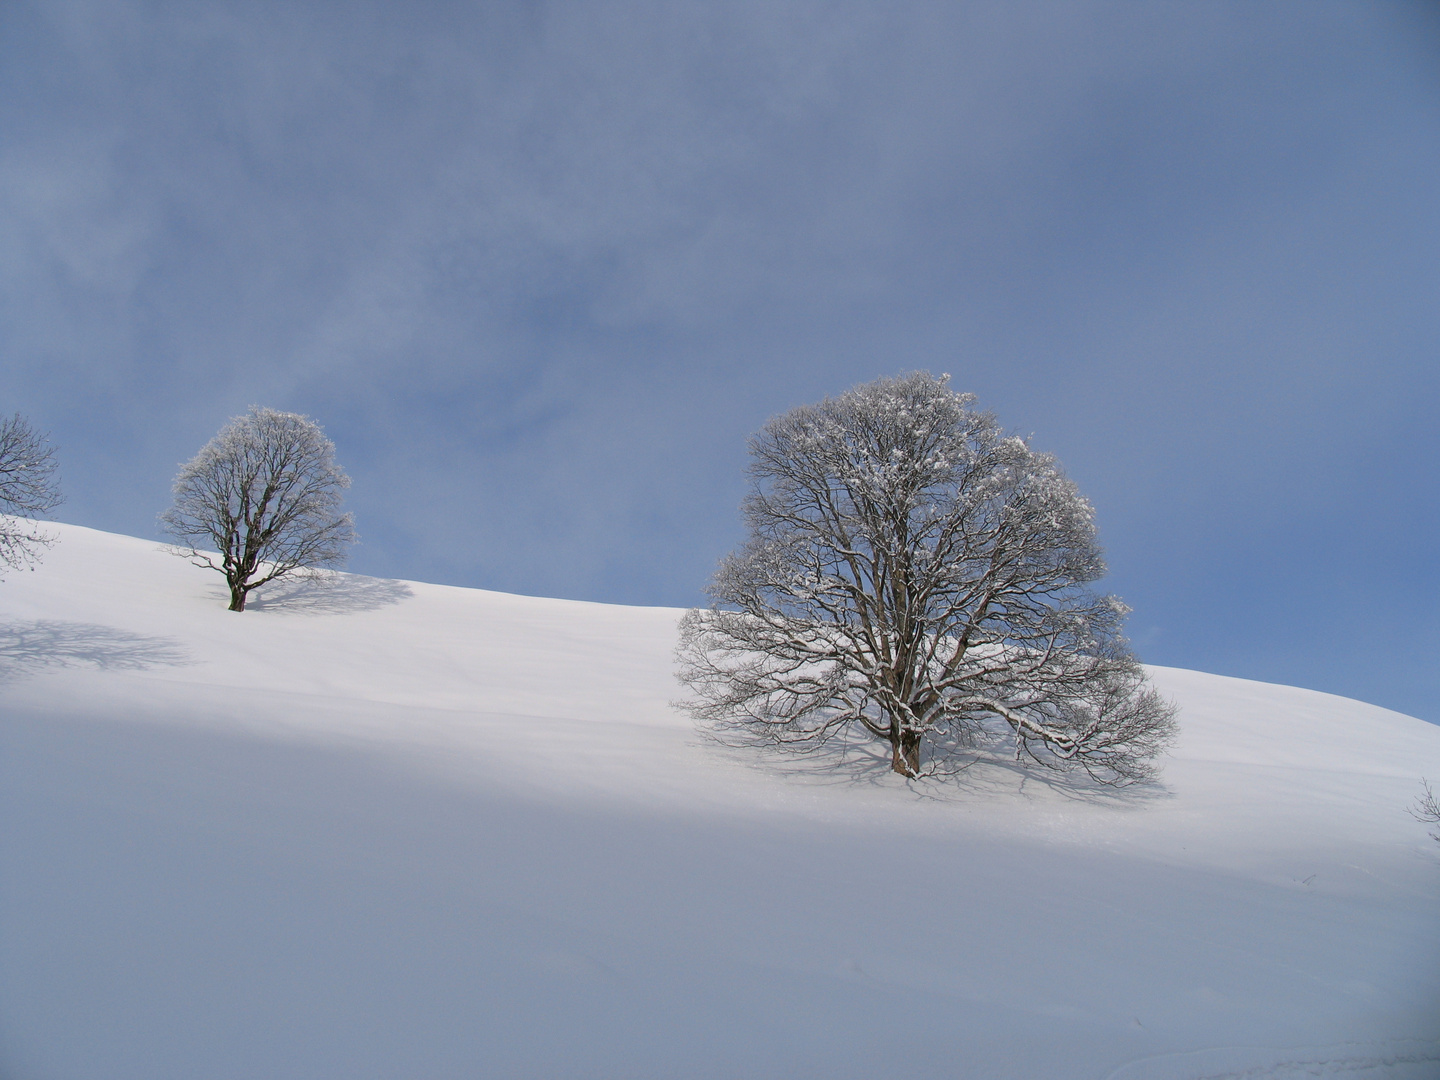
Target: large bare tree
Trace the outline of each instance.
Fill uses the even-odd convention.
[[[36,432],[25,418],[18,414],[0,420],[0,516],[0,555],[0,569],[24,567],[38,561],[40,550],[53,543],[54,537],[35,523],[34,518],[50,511],[62,501],[57,484],[54,451],[43,434]]]
[[[750,443],[752,488],[743,506],[751,539],[723,561],[709,590],[716,604],[688,612],[681,624],[678,673],[695,694],[687,704],[696,716],[726,731],[800,749],[855,732],[888,745],[892,770],[911,777],[960,759],[976,745],[1008,738],[1017,760],[1060,768],[1079,766],[1104,783],[1123,784],[1153,775],[1153,760],[1173,736],[1175,709],[1150,688],[1121,634],[1126,606],[1087,587],[1105,573],[1091,509],[1053,457],[1004,432],[991,414],[973,410],[974,396],[952,392],[946,378],[920,373],[861,385],[838,397],[776,417]]]
[[[160,516],[165,528],[183,544],[176,550],[196,564],[222,572],[230,589],[230,611],[244,611],[249,592],[288,574],[341,563],[354,537],[352,517],[339,511],[343,491],[350,481],[334,460],[334,446],[316,422],[302,415],[253,406],[246,415],[234,418],[179,472],[173,485],[174,505]]]

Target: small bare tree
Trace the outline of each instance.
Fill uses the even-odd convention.
[[[1422,779],[1422,792],[1417,798],[1410,810],[1411,816],[1423,823],[1440,825],[1440,801],[1426,780]],[[1440,843],[1440,832],[1431,832],[1430,836]]]
[[[342,562],[348,545],[354,541],[352,517],[339,511],[341,493],[350,481],[334,460],[334,445],[311,418],[252,406],[248,414],[233,419],[177,475],[173,488],[175,504],[160,517],[168,532],[183,543],[175,550],[196,564],[222,572],[230,589],[230,611],[244,611],[249,592],[286,575]]]
[[[972,411],[973,396],[950,391],[947,378],[922,373],[860,385],[840,397],[776,417],[750,442],[752,487],[744,505],[751,539],[721,563],[710,589],[716,605],[688,612],[681,622],[678,676],[694,690],[691,712],[723,731],[802,749],[852,731],[888,744],[893,771],[918,777],[926,760],[955,762],[979,742],[1011,738],[1016,759],[1059,768],[1078,766],[1103,783],[1121,784],[1151,776],[1153,759],[1173,736],[1175,709],[1151,689],[1120,634],[1126,606],[1085,587],[1105,573],[1090,508],[1053,458],[1004,433],[990,413]]]
[[[63,501],[57,486],[54,449],[48,445],[46,436],[35,431],[19,413],[0,421],[0,514],[7,515],[0,518],[0,568],[19,568],[38,562],[40,550],[53,543],[54,537],[36,525],[34,518],[50,511]]]

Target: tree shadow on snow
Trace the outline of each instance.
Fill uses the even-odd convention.
[[[164,665],[183,665],[192,662],[189,655],[179,643],[171,639],[145,636],[107,626],[52,620],[0,623],[0,683],[12,681],[47,668],[65,668],[91,666],[106,670],[135,670]]]
[[[366,612],[397,604],[413,596],[413,590],[407,582],[341,573],[319,573],[290,579],[282,579],[262,588],[247,603],[247,610],[321,615]]]
[[[1009,791],[1027,798],[1036,787],[1075,801],[1116,806],[1132,806],[1172,798],[1174,793],[1163,783],[1163,773],[1155,778],[1118,785],[1097,781],[1080,768],[1060,770],[1016,761],[1012,755],[996,749],[990,752],[977,751],[971,768],[967,767],[957,778],[959,790],[983,794]]]
[[[737,760],[745,760],[753,766],[815,786],[884,788],[904,784],[922,799],[944,802],[964,801],[974,797],[1007,794],[1028,797],[1038,788],[1075,801],[1116,806],[1132,806],[1172,797],[1162,778],[1119,786],[1098,782],[1079,768],[1061,770],[1019,762],[1002,746],[973,748],[963,757],[938,764],[918,778],[905,779],[892,772],[889,748],[874,741],[837,737],[820,744],[776,745],[770,741],[736,739],[733,733],[723,736],[702,730],[701,737]]]

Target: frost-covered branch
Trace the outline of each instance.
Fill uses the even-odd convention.
[[[716,727],[800,747],[852,726],[890,744],[895,771],[918,776],[923,753],[950,758],[986,738],[1010,737],[1018,758],[1051,767],[1081,767],[1106,783],[1143,779],[1174,731],[1174,709],[1145,687],[1144,675],[1121,636],[1125,607],[1087,587],[1106,572],[1094,533],[1093,511],[1051,457],[1004,433],[991,414],[972,411],[973,398],[950,390],[945,379],[919,374],[859,386],[841,397],[779,416],[752,440],[752,488],[744,506],[751,539],[723,561],[710,588],[715,606],[690,612],[682,622],[678,672],[696,694],[689,707]]]
[[[339,564],[354,539],[352,517],[340,512],[341,493],[350,481],[334,461],[334,446],[315,422],[301,415],[254,407],[246,415],[232,420],[179,473],[174,483],[175,504],[160,517],[168,532],[182,542],[177,551],[197,564],[223,573],[231,592],[230,610],[243,611],[250,592],[271,581],[299,571]]]
[[[1410,810],[1411,815],[1420,822],[1430,824],[1440,824],[1440,802],[1426,779],[1422,779],[1422,792],[1417,798]],[[1433,839],[1440,843],[1440,831],[1429,833]]]
[[[25,567],[38,561],[41,550],[54,543],[54,537],[33,520],[53,509],[63,501],[58,489],[54,450],[48,443],[46,436],[34,430],[26,419],[18,414],[0,420],[0,569]]]

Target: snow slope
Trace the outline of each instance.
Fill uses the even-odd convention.
[[[0,583],[0,1074],[8,1080],[158,1080],[162,1078],[797,1077],[1157,1078],[1345,1076],[1440,1077],[1440,849],[1405,812],[1423,775],[1440,782],[1440,727],[1319,692],[1156,668],[1156,683],[1181,705],[1183,732],[1158,790],[1118,798],[995,765],[975,766],[956,783],[912,786],[856,761],[767,763],[706,744],[669,705],[675,610],[616,607],[344,576],[332,590],[273,591],[242,616],[225,611],[220,579],[140,540],[58,525],[61,540],[39,569]]]

